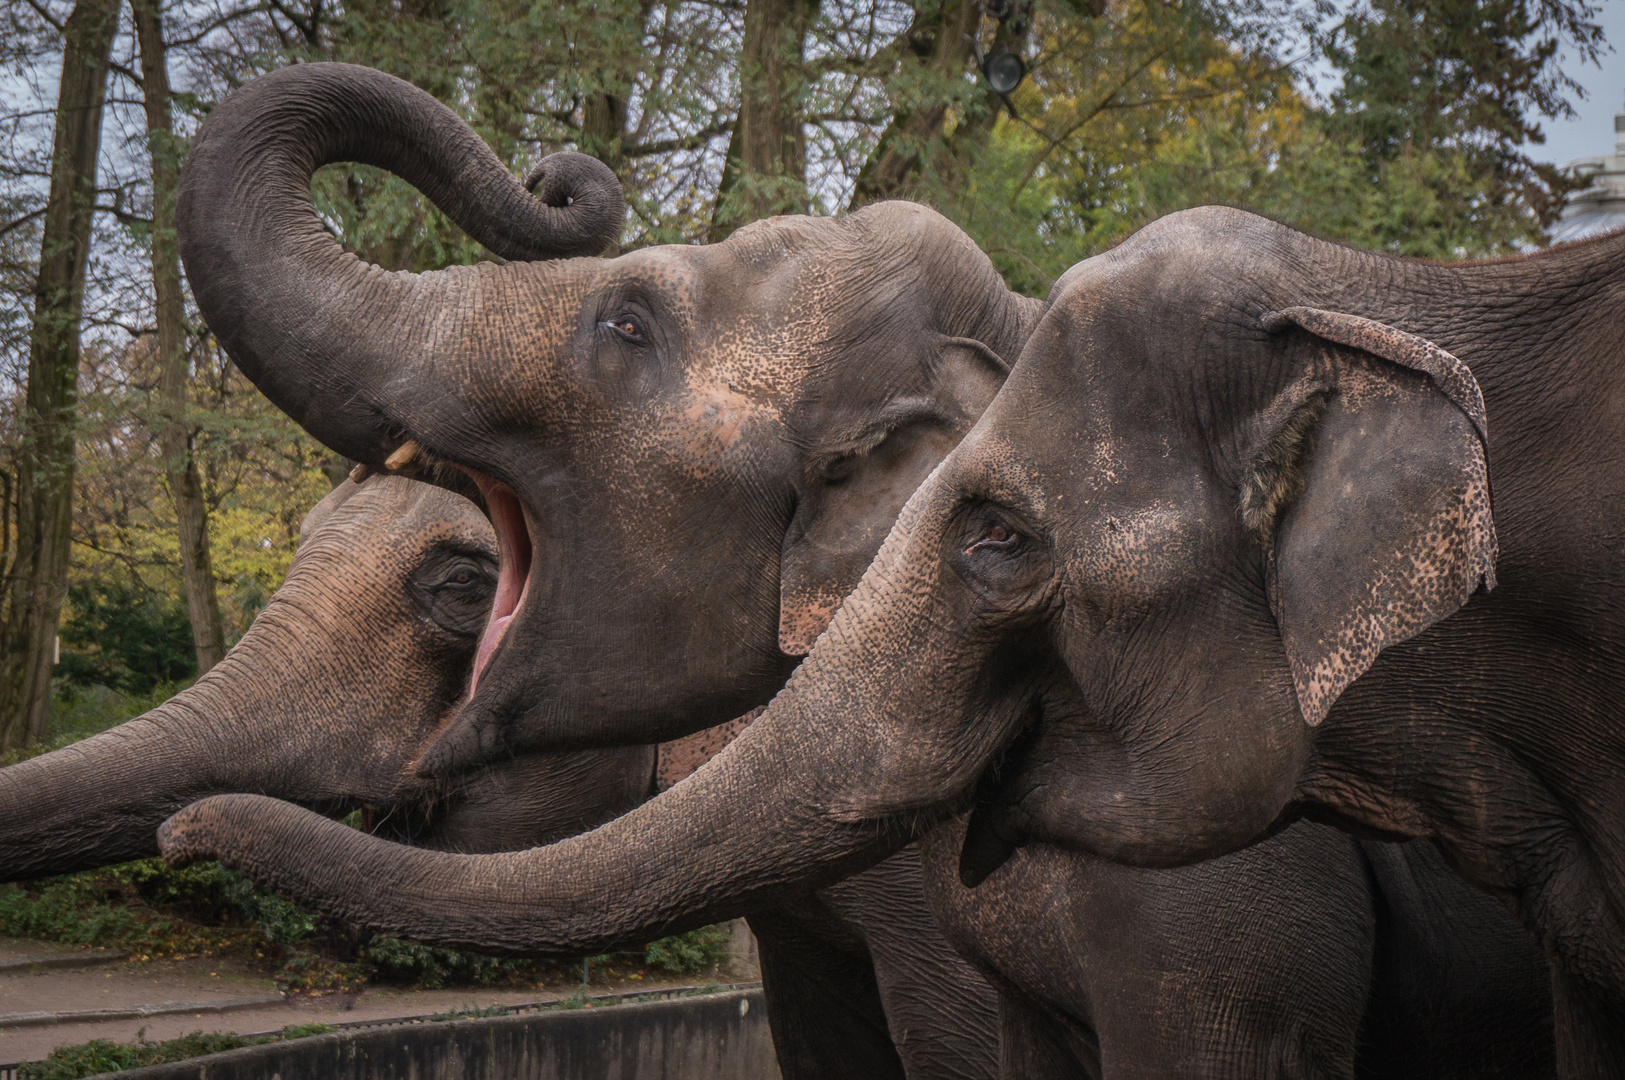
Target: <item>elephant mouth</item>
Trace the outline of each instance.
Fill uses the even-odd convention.
[[[464,469],[479,486],[498,540],[499,572],[494,602],[476,652],[469,693],[472,699],[482,673],[528,595],[529,580],[533,551],[532,541],[521,502],[511,488],[473,469]]]

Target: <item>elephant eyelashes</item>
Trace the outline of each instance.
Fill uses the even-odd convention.
[[[993,522],[984,527],[980,535],[966,549],[967,555],[985,548],[1000,550],[1007,550],[1015,546],[1019,539],[1019,534],[1002,522]]]
[[[637,344],[643,344],[646,339],[642,322],[636,315],[624,314],[607,321],[603,324],[627,341]]]

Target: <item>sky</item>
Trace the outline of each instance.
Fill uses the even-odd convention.
[[[1625,0],[1602,0],[1600,18],[1606,39],[1613,49],[1601,57],[1601,66],[1578,66],[1571,58],[1563,66],[1588,92],[1587,100],[1574,102],[1577,118],[1565,121],[1545,121],[1542,126],[1546,134],[1546,145],[1530,147],[1531,156],[1561,165],[1577,158],[1598,156],[1614,153],[1613,115],[1625,111]]]

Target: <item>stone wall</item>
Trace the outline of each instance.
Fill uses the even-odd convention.
[[[112,1074],[124,1080],[779,1080],[761,989],[703,995],[655,1002],[436,1023],[381,1026],[241,1049],[177,1063]]]

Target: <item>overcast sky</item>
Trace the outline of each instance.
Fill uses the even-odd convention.
[[[1613,51],[1601,57],[1601,66],[1566,64],[1566,68],[1588,91],[1587,100],[1574,102],[1578,115],[1575,119],[1561,122],[1546,121],[1542,125],[1547,137],[1544,146],[1530,147],[1531,156],[1561,165],[1577,158],[1599,156],[1613,153],[1613,115],[1625,111],[1625,0],[1602,0],[1600,20]]]

